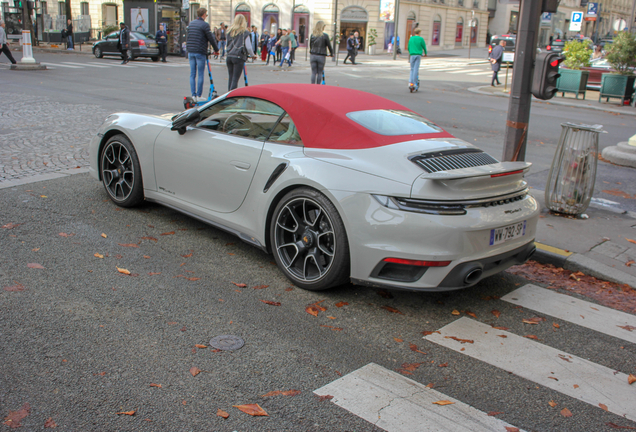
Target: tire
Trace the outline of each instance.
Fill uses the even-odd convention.
[[[103,58],[103,54],[101,48],[97,47],[95,47],[94,52],[95,57],[98,58]]]
[[[112,137],[108,140],[101,153],[99,163],[102,182],[105,189],[111,200],[121,207],[133,207],[144,201],[143,190],[143,183],[141,173],[140,165],[137,154],[132,144],[125,135],[121,134]]]
[[[316,291],[328,289],[348,282],[350,277],[350,260],[348,242],[344,225],[335,207],[325,195],[313,189],[303,187],[294,190],[285,195],[275,208],[270,225],[270,242],[276,263],[283,274],[297,286],[306,290]]]
[[[157,56],[151,58],[153,62],[157,62],[159,61],[159,57],[155,57]]]

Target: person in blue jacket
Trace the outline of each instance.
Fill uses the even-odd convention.
[[[159,29],[156,33],[155,39],[158,45],[159,50],[161,58],[162,58],[162,62],[166,62],[167,46],[167,36],[166,27],[165,23],[161,23]]]
[[[187,49],[190,66],[190,84],[193,101],[196,103],[202,95],[204,78],[203,75],[208,53],[208,43],[212,45],[214,52],[219,52],[215,36],[212,33],[210,26],[205,20],[208,14],[206,8],[199,8],[197,11],[198,18],[192,21],[188,26]]]

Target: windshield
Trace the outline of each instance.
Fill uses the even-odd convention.
[[[367,110],[348,113],[347,117],[364,127],[380,135],[391,136],[435,133],[442,132],[442,129],[423,117],[413,112],[400,110]]]

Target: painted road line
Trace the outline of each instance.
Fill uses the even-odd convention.
[[[537,242],[535,242],[535,245],[538,249],[553,253],[567,257],[568,256],[572,255],[573,253],[568,251],[551,246],[547,245]]]
[[[636,316],[562,294],[530,284],[528,284],[500,298],[502,300],[566,321],[636,344],[636,328]]]
[[[74,66],[70,65],[60,64],[45,62],[41,62],[41,64],[54,66],[56,67],[73,68],[77,69],[80,68],[84,68],[79,66]]]
[[[481,75],[492,75],[492,71],[484,71],[486,72],[469,73],[467,74],[472,76]]]
[[[84,67],[86,66],[90,67],[103,68],[107,68],[110,66],[101,65],[97,65],[88,63],[84,63],[66,62],[62,62],[62,63],[70,65],[75,65]]]
[[[135,66],[143,67],[154,68],[159,67],[159,65],[155,65],[139,63],[135,63]]]
[[[444,68],[440,69],[433,68],[429,69],[423,69],[423,71],[438,72],[454,71],[456,70],[463,69],[461,68]]]
[[[539,384],[590,404],[596,407],[606,406],[608,411],[632,420],[636,420],[636,389],[629,385],[627,375],[512,333],[495,329],[490,326],[468,318],[463,317],[438,330],[440,334],[436,333],[423,338],[507,371]],[[452,338],[472,340],[474,343],[463,343]]]
[[[482,69],[470,69],[466,70],[464,70],[458,71],[450,72],[448,73],[455,74],[464,73],[473,72],[482,71]]]
[[[373,363],[371,363],[313,392],[320,396],[333,395],[332,402],[375,425],[389,432],[411,432],[416,431],[439,432],[492,432],[497,431],[506,432],[506,427],[513,426],[446,395]],[[442,406],[433,403],[444,399],[454,403]]]

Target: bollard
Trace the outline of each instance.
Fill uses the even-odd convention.
[[[21,60],[22,63],[26,63],[35,64],[36,62],[34,58],[33,59],[33,54],[31,42],[31,35],[30,31],[26,30],[22,30],[22,41],[21,43],[23,47],[23,56]]]
[[[598,157],[598,139],[600,133],[605,133],[600,125],[588,125],[569,123],[563,123],[561,135],[549,173],[545,190],[545,204],[551,211],[571,215],[580,215],[588,208],[594,188]]]

